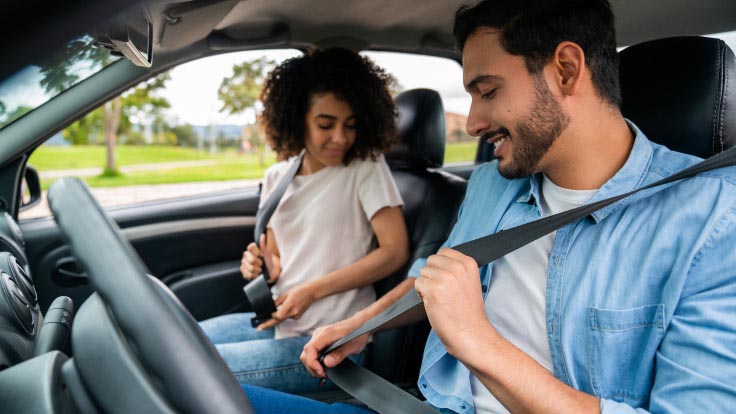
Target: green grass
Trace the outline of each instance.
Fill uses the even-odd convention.
[[[471,142],[464,142],[448,144],[446,146],[444,163],[449,163],[467,161],[471,162],[474,161],[478,145],[478,141],[473,141]]]
[[[116,148],[118,167],[140,164],[150,164],[197,160],[215,160],[212,165],[204,166],[182,167],[123,173],[111,173],[82,178],[90,187],[109,187],[211,181],[220,181],[240,179],[255,179],[263,177],[265,169],[275,162],[275,156],[271,151],[267,154],[265,166],[261,167],[256,156],[237,154],[234,150],[213,154],[189,148],[156,146],[121,146]],[[82,168],[101,168],[105,163],[105,146],[69,146],[67,147],[42,147],[33,153],[29,162],[39,171]],[[471,161],[475,158],[476,142],[447,144],[445,162]],[[54,179],[42,179],[42,189],[47,189]]]
[[[84,181],[91,187],[113,187],[139,185],[162,184],[209,181],[220,181],[242,179],[255,179],[263,177],[266,167],[276,161],[272,156],[265,167],[259,167],[256,157],[242,157],[242,159],[224,159],[217,163],[209,166],[203,167],[174,168],[155,171],[145,171],[126,173],[118,177],[83,177]],[[47,182],[41,183],[46,189]]]
[[[85,168],[101,168],[105,166],[106,154],[106,146],[43,146],[34,151],[29,161],[38,171]],[[220,154],[211,154],[190,148],[167,146],[117,146],[116,151],[117,167],[131,165],[195,160],[214,159],[224,156]]]

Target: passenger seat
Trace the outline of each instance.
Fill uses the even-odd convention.
[[[385,155],[404,202],[403,211],[410,240],[410,257],[406,266],[398,272],[374,284],[378,297],[384,294],[403,281],[411,265],[416,259],[426,257],[436,252],[448,236],[453,225],[466,188],[466,180],[449,173],[433,170],[442,166],[445,152],[445,114],[441,98],[437,92],[429,89],[413,89],[400,94],[395,99],[399,116],[397,145]],[[370,370],[395,383],[412,386],[416,383],[424,346],[430,326],[425,322],[376,334],[367,357],[366,365]]]

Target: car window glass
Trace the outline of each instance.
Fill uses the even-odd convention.
[[[96,73],[119,59],[104,48],[95,46],[93,38],[87,34],[68,42],[59,50],[49,53],[49,58],[23,68],[8,78],[0,81],[0,129],[38,107],[57,95]]]
[[[724,41],[731,49],[736,54],[736,31],[732,31],[728,32],[719,33],[708,35],[708,37],[718,38]]]
[[[445,166],[456,164],[468,164],[474,162],[478,140],[467,134],[465,127],[470,105],[470,97],[465,91],[462,84],[462,69],[459,63],[451,59],[402,53],[369,51],[363,53],[394,76],[398,82],[398,92],[418,88],[427,88],[435,90],[439,93],[442,99],[446,115],[446,135]]]
[[[66,176],[78,176],[86,182],[103,207],[114,207],[256,186],[266,168],[275,162],[275,154],[264,145],[263,135],[255,125],[256,113],[259,109],[260,80],[277,64],[291,57],[301,55],[300,51],[291,49],[241,52],[205,58],[181,65],[140,84],[91,112],[55,135],[32,153],[28,163],[39,171],[43,192],[42,203],[20,213],[20,219],[50,216],[44,192],[54,180]],[[109,133],[114,131],[114,151],[108,151]]]

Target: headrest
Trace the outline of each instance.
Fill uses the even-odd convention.
[[[736,143],[736,66],[733,53],[722,40],[702,37],[676,37],[646,42],[626,48],[620,54],[620,77],[623,102],[621,110],[624,116],[631,120],[653,141],[664,145],[673,150],[706,158],[731,147]]]
[[[398,112],[397,144],[386,153],[386,159],[390,166],[395,168],[424,170],[428,168],[437,168],[442,166],[444,157],[445,145],[445,114],[441,98],[436,91],[428,89],[413,89],[400,94],[394,99]]]

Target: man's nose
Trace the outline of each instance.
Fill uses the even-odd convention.
[[[471,105],[466,123],[466,130],[469,135],[474,136],[480,136],[484,130],[488,128],[489,124],[479,109],[477,105],[471,103]]]

